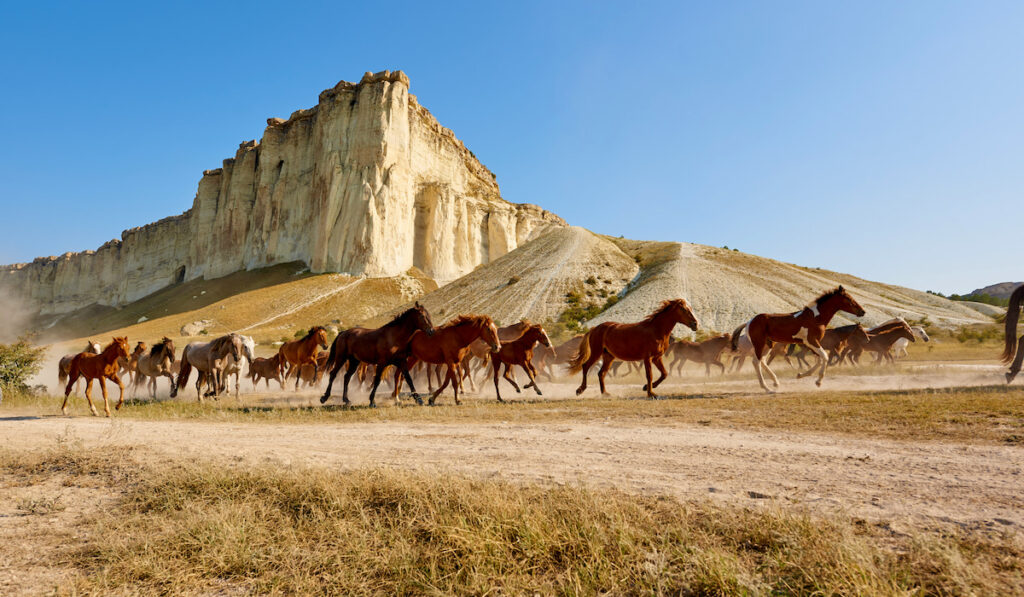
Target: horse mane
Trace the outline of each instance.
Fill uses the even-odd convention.
[[[166,349],[167,345],[172,342],[169,338],[165,336],[159,343],[154,344],[150,351],[150,357],[156,357]]]
[[[438,331],[455,327],[467,323],[480,324],[490,322],[491,318],[487,315],[465,314],[456,317],[437,328]]]
[[[210,342],[209,346],[210,346],[211,351],[216,352],[223,348],[224,344],[230,344],[235,334],[227,334],[229,335],[222,336]]]
[[[398,325],[406,318],[417,312],[419,308],[414,306],[407,309],[401,313],[397,315],[389,322],[381,327],[387,327],[391,326]]]
[[[309,329],[306,335],[302,337],[300,341],[310,340],[318,331],[324,329],[322,326],[314,326]]]
[[[666,311],[674,305],[674,304],[681,299],[669,299],[662,302],[656,310],[647,317],[644,321],[647,322],[653,321],[656,318],[661,314]]]
[[[824,302],[830,299],[845,293],[845,290],[841,285],[836,288],[831,290],[824,293],[816,299],[814,304],[820,306]]]

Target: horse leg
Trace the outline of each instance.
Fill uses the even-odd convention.
[[[61,409],[63,414],[66,415],[68,414],[67,406],[68,404],[68,398],[71,391],[75,384],[78,380],[79,374],[75,371],[70,378],[65,389],[65,397]]]
[[[653,386],[655,388],[659,386],[667,377],[668,374],[664,365],[662,355],[655,356],[651,360],[654,365],[659,369],[660,375],[658,379],[654,381]]]
[[[109,406],[107,389],[105,385],[106,377],[104,376],[99,377],[99,382],[104,402],[104,406],[105,416],[109,418],[111,414]]]
[[[1011,383],[1020,371],[1022,366],[1024,363],[1024,336],[1021,336],[1018,342],[1015,357],[1008,372],[1006,374],[1007,384]]]
[[[443,384],[433,393],[428,401],[428,405],[434,405],[436,399],[449,383],[449,375],[446,375]],[[428,376],[430,371],[428,367]],[[449,373],[450,375],[450,367],[449,369]]]
[[[504,369],[503,378],[507,380],[513,387],[517,393],[521,393],[520,389],[513,377],[510,376],[510,370],[512,369],[512,365],[508,363],[504,363]],[[501,365],[495,365],[497,367]]]
[[[449,364],[449,371],[448,375],[451,376],[456,405],[462,404],[461,403],[458,395],[461,388],[461,368],[458,362],[454,363],[454,365]]]
[[[605,382],[605,378],[614,361],[614,357],[610,355],[610,353],[605,352],[602,356],[603,361],[598,373],[598,376],[600,391],[602,395],[607,395]]]
[[[582,394],[587,389],[587,378],[589,370],[601,357],[601,352],[595,351],[592,350],[589,357],[582,366],[582,380],[581,385],[577,388],[576,393],[577,396]],[[603,381],[602,383],[602,394],[603,392]]]
[[[724,375],[726,371],[725,364],[721,363],[720,358],[715,358],[712,362],[714,365],[718,366],[721,370],[721,375]]]
[[[404,380],[409,385],[412,396],[418,405],[423,405],[423,401],[415,389],[411,374],[404,362],[395,364],[396,369],[401,373]],[[398,387],[396,382],[396,392]]]
[[[115,407],[115,410],[119,410],[123,404],[124,400],[124,386],[121,380],[117,374],[115,374],[109,378],[118,385],[119,389],[119,398],[118,402]]]
[[[343,381],[343,404],[350,404],[349,400],[347,396],[350,379],[357,369],[359,364],[358,360],[354,357],[350,357],[348,363]],[[372,390],[376,390],[376,386],[373,386]],[[375,376],[377,375],[377,371],[375,370]],[[378,366],[376,369],[380,369]]]
[[[823,348],[819,345],[811,345],[810,347],[818,357],[820,362],[820,372],[817,380],[816,381],[816,386],[820,387],[826,371],[828,362],[827,354]]]
[[[647,398],[655,398],[656,396],[653,391],[651,360],[650,358],[645,358],[643,362],[647,383],[643,388],[647,393]]]
[[[93,379],[86,377],[86,385],[85,394],[90,410],[94,416],[98,416],[98,414],[91,398],[91,394],[92,384]]]
[[[763,364],[763,360],[766,355],[761,350],[760,352],[755,344],[753,359],[753,365],[758,378],[758,380],[762,388],[768,393],[774,393],[774,390],[769,389],[764,380],[764,376],[762,370],[762,365],[766,370],[768,366]]]
[[[499,366],[497,356],[492,353],[491,359],[492,365],[492,369],[493,381],[496,393],[497,399],[500,402],[504,402],[500,395],[499,380],[499,371],[498,373]]]
[[[379,366],[375,368],[372,387],[369,396],[369,406],[372,408],[376,408],[375,399],[375,394],[380,383],[384,368]],[[346,376],[348,376],[347,372]]]
[[[519,365],[525,370],[527,375],[530,380],[530,384],[528,386],[524,386],[524,390],[527,387],[533,387],[537,395],[543,395],[537,384],[537,376],[536,371],[529,359],[527,359],[524,364]]]

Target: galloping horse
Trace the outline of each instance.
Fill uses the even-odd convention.
[[[474,372],[471,366],[474,358],[479,359],[481,363],[478,372],[486,367],[486,363],[490,361],[490,347],[481,338],[471,343],[462,363],[463,379],[469,379],[472,391],[476,391],[476,386],[474,378]],[[514,324],[498,328],[498,338],[502,344],[519,339],[532,325],[529,320],[524,319]]]
[[[524,333],[517,339],[507,342],[502,342],[499,351],[490,353],[493,372],[493,379],[498,402],[503,402],[500,394],[498,377],[500,365],[504,364],[504,372],[503,376],[515,389],[518,394],[521,389],[509,375],[514,365],[518,365],[525,370],[530,381],[524,388],[533,387],[537,395],[542,395],[536,380],[537,372],[532,364],[533,352],[534,347],[538,342],[545,347],[551,347],[551,342],[546,332],[541,325],[530,325]]]
[[[232,333],[207,342],[193,342],[186,345],[182,352],[180,370],[177,381],[177,386],[180,390],[188,381],[192,367],[196,367],[198,374],[196,383],[197,397],[201,403],[204,395],[201,391],[202,384],[208,379],[212,388],[204,396],[219,396],[225,389],[223,372],[229,355],[237,361],[240,360],[243,349],[243,340],[240,335]]]
[[[583,372],[582,382],[575,394],[580,395],[586,389],[588,371],[599,358],[603,360],[598,376],[601,393],[606,394],[605,377],[615,358],[627,361],[644,361],[647,383],[644,387],[648,397],[656,397],[653,390],[668,376],[662,358],[669,345],[671,334],[676,324],[682,324],[696,331],[698,326],[697,321],[684,298],[665,300],[655,312],[639,323],[627,324],[605,322],[587,332],[582,338],[578,351],[570,363],[570,373]],[[659,369],[660,377],[652,383],[651,362]]]
[[[307,364],[302,365],[298,370],[297,374],[302,382],[308,387],[312,387],[318,385],[322,379],[323,375],[325,371],[329,353],[325,351],[319,351],[316,356],[316,368]]]
[[[828,356],[820,344],[827,325],[838,311],[844,311],[861,318],[865,313],[864,309],[840,286],[820,296],[814,303],[795,313],[783,314],[758,314],[745,325],[745,331],[754,348],[754,365],[761,386],[767,393],[774,393],[765,384],[762,367],[768,371],[776,388],[779,387],[777,377],[763,360],[772,342],[803,343],[810,347],[818,357],[818,363],[807,371],[798,374],[798,378],[808,376],[818,369],[819,375],[815,385],[820,387],[828,364]],[[733,333],[732,347],[735,351],[740,328]]]
[[[849,344],[866,345],[869,341],[868,332],[859,324],[852,324],[835,328],[830,328],[826,330],[820,342],[821,347],[829,354],[829,365],[833,366],[838,364],[842,361],[844,352]],[[806,363],[804,356],[813,352],[804,344],[792,344],[790,348],[799,347],[800,351],[793,350],[792,355]]]
[[[230,354],[226,357],[223,370],[222,375],[225,380],[234,374],[235,378],[235,382],[234,386],[236,398],[240,396],[241,359],[244,359],[251,364],[254,358],[256,343],[252,337],[243,335],[239,335],[242,342],[240,358],[238,360]]]
[[[909,356],[907,349],[909,341],[900,337],[893,345],[892,348],[894,358],[901,358]],[[930,342],[930,338],[923,326],[911,326],[911,329],[915,337],[925,342]]]
[[[535,368],[541,373],[546,376],[548,381],[554,381],[554,367],[558,365],[567,365],[578,350],[583,337],[583,333],[573,337],[561,344],[555,347],[542,350],[535,357]]]
[[[248,376],[252,380],[254,389],[255,390],[261,378],[265,380],[265,384],[269,389],[269,380],[273,379],[279,382],[282,390],[284,390],[284,381],[282,377],[284,366],[284,361],[283,357],[280,353],[276,353],[275,355],[269,358],[264,358],[256,357],[250,361]]]
[[[174,344],[169,338],[163,337],[160,343],[155,344],[149,352],[138,357],[136,365],[137,370],[134,385],[133,396],[139,385],[146,383],[150,391],[151,398],[156,398],[157,381],[158,377],[167,377],[170,382],[170,397],[174,398],[177,394],[177,387],[172,371],[172,364],[176,361]]]
[[[670,371],[678,369],[678,375],[682,374],[683,365],[689,360],[705,364],[706,376],[710,376],[710,365],[717,365],[721,370],[721,374],[725,373],[726,369],[719,359],[730,343],[732,337],[728,334],[720,334],[700,342],[695,342],[684,339],[671,343],[668,350],[673,356],[673,360],[668,367]]]
[[[66,416],[68,399],[72,388],[79,377],[84,377],[87,381],[85,393],[92,415],[98,416],[90,395],[93,379],[99,379],[104,401],[105,416],[110,417],[110,411],[105,381],[109,379],[117,384],[120,390],[119,399],[115,409],[119,410],[123,403],[124,386],[118,375],[118,359],[128,357],[128,345],[126,337],[115,337],[109,345],[98,354],[80,353],[73,358],[69,368],[69,380],[65,389],[65,397],[62,407],[62,411]]]
[[[70,368],[70,364],[77,354],[99,354],[102,348],[98,342],[94,342],[90,340],[83,351],[79,353],[65,355],[60,359],[58,367],[58,378],[59,384],[62,388],[66,384]]]
[[[324,395],[319,400],[324,404],[330,397],[334,380],[341,367],[348,364],[344,379],[343,404],[349,404],[347,396],[349,380],[356,371],[360,362],[375,365],[374,379],[369,398],[370,405],[375,406],[374,397],[382,375],[388,365],[394,365],[407,382],[417,403],[422,403],[406,367],[406,360],[409,354],[409,345],[412,335],[418,331],[429,335],[433,334],[433,327],[426,309],[417,302],[414,306],[396,317],[392,321],[377,329],[354,328],[341,332],[331,345],[327,365],[331,370],[328,385]]]
[[[909,325],[901,320],[895,320],[867,330],[866,337],[862,338],[855,336],[850,337],[848,345],[841,358],[847,359],[852,363],[859,364],[859,360],[863,351],[875,352],[875,364],[881,363],[884,359],[894,365],[895,362],[890,349],[897,340],[904,339],[910,342],[915,342],[915,337]]]
[[[306,335],[300,339],[284,343],[279,349],[279,352],[290,366],[284,378],[289,378],[294,372],[296,376],[295,390],[299,389],[300,376],[298,374],[300,368],[307,364],[314,368],[314,379],[318,374],[319,365],[316,358],[317,354],[317,346],[326,350],[328,346],[326,329],[321,326],[315,326],[310,328]]]
[[[431,406],[443,390],[451,383],[453,388],[456,404],[460,404],[458,395],[461,384],[461,363],[471,343],[478,339],[483,339],[490,347],[492,352],[498,351],[501,345],[496,327],[490,317],[485,315],[462,315],[435,329],[432,335],[419,332],[413,334],[409,342],[410,355],[405,367],[411,367],[417,361],[437,365],[447,365],[447,372],[443,383],[431,396],[428,402]],[[397,397],[399,390],[399,378],[396,372],[394,395]]]
[[[1010,298],[1005,323],[1005,347],[1001,357],[1002,363],[1013,363],[1006,375],[1007,384],[1011,383],[1020,370],[1024,359],[1024,336],[1018,339],[1016,333],[1016,329],[1022,302],[1024,298],[1024,284],[1015,289]]]

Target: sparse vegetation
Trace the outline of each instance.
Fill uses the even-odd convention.
[[[855,518],[814,516],[772,508],[752,509],[652,495],[646,496],[568,486],[528,485],[380,469],[340,473],[323,469],[235,468],[206,464],[140,465],[115,454],[104,457],[62,449],[53,454],[5,459],[4,474],[76,484],[91,470],[90,483],[110,488],[118,503],[91,521],[78,521],[75,534],[60,537],[60,557],[80,571],[62,590],[90,594],[131,592],[173,594],[218,593],[295,594],[536,594],[1008,594],[1022,590],[1022,549],[1010,536],[945,528],[894,533],[888,526]]]

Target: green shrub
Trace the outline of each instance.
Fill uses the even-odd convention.
[[[40,371],[46,350],[47,349],[32,345],[30,336],[23,336],[16,342],[12,344],[0,344],[0,387],[5,393],[12,392],[24,392],[28,390],[27,381],[33,376]]]

